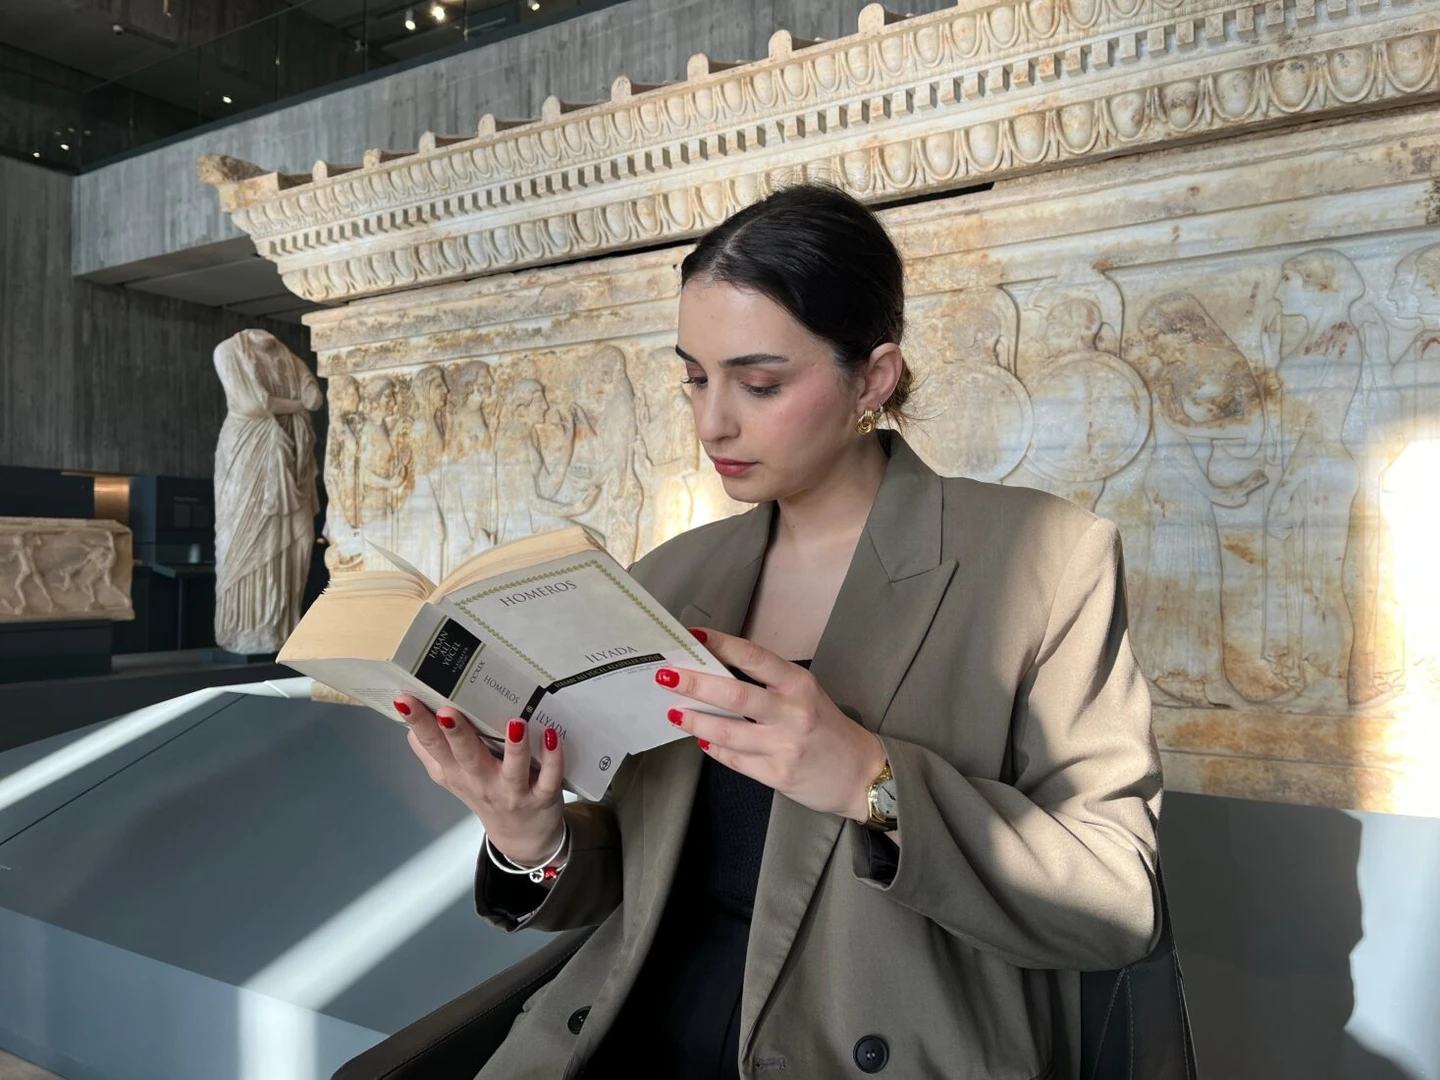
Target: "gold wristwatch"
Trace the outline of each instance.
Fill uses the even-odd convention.
[[[864,823],[867,827],[880,831],[894,831],[898,824],[898,802],[895,782],[888,758],[887,758],[879,773],[867,788],[868,818]]]

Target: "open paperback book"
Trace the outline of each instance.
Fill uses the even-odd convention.
[[[555,727],[563,742],[566,784],[588,800],[601,798],[623,757],[685,736],[666,719],[668,709],[696,703],[655,682],[658,667],[686,668],[734,678],[580,526],[507,542],[466,560],[437,585],[399,558],[376,547],[392,568],[339,573],[306,613],[280,652],[277,660],[393,718],[396,692],[410,693],[434,710],[447,703],[469,718],[494,753],[502,752],[506,721],[516,717],[528,720],[532,752],[538,760],[544,728]]]

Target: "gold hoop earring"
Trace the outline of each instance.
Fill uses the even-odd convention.
[[[872,433],[876,430],[877,411],[872,409],[867,409],[856,422],[856,430],[859,435],[868,435]]]

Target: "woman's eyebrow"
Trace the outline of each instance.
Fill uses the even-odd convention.
[[[766,364],[789,363],[789,358],[775,354],[765,353],[754,353],[727,359],[720,362],[721,368],[729,368]],[[677,344],[674,350],[682,360],[699,365],[699,361],[692,357]]]

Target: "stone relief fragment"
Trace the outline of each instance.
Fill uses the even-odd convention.
[[[0,519],[0,622],[21,622],[72,619],[131,620],[134,616],[130,595],[132,556],[131,532],[125,526],[106,520],[4,517]]]
[[[1428,553],[1415,538],[1435,532],[1434,512],[1424,516],[1436,464],[1439,369],[1431,349],[1440,305],[1440,246],[1369,239],[1352,252],[1324,246],[1196,263],[1181,273],[1116,274],[1139,317],[1125,327],[1126,358],[1149,388],[1153,432],[1132,466],[1110,480],[1096,509],[1120,522],[1126,541],[1134,646],[1158,703],[1206,707],[1258,705],[1305,714],[1343,713],[1355,707],[1386,710],[1434,693],[1436,632],[1418,597],[1404,598],[1401,582]],[[1189,287],[1154,295],[1157,282]]]
[[[495,364],[480,359],[363,376],[337,375],[330,383],[332,425],[326,474],[334,499],[327,522],[332,571],[363,565],[366,538],[402,556],[435,579],[490,545],[577,523],[594,531],[616,557],[627,563],[685,528],[734,510],[716,477],[701,475],[701,454],[673,350],[606,345],[562,353],[536,354]]]
[[[1132,640],[1157,704],[1186,708],[1264,708],[1309,715],[1391,708],[1419,677],[1434,681],[1436,634],[1399,595],[1403,564],[1416,546],[1396,531],[1424,451],[1440,434],[1440,247],[1420,237],[1251,252],[1101,273],[1091,269],[911,297],[906,353],[917,374],[916,423],[906,434],[926,459],[943,473],[1045,488],[1118,521],[1125,537]],[[687,527],[736,511],[702,454],[670,338],[652,335],[334,378],[331,383],[330,528],[333,566],[364,561],[360,536],[372,537],[437,576],[491,544],[576,522],[593,529],[620,559],[630,561]]]

